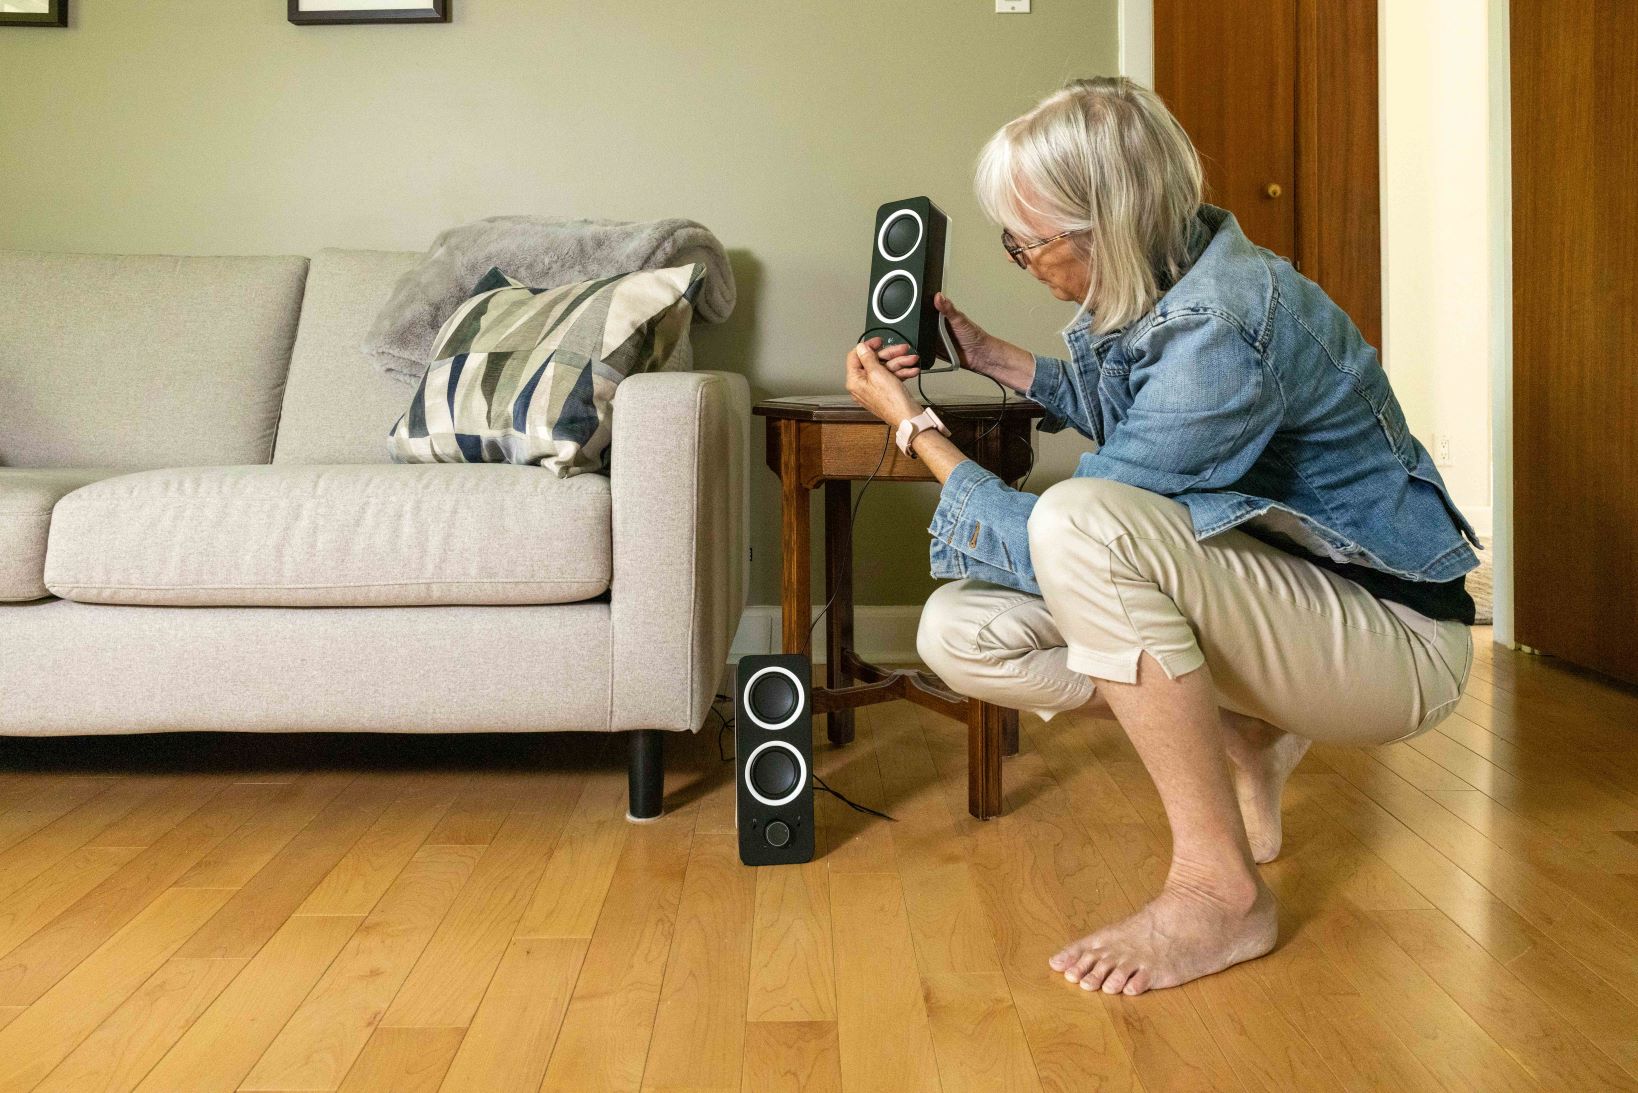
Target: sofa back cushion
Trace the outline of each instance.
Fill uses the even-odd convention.
[[[320,252],[311,262],[274,457],[275,463],[322,464],[390,463],[388,434],[415,390],[412,385],[384,374],[360,346],[400,278],[425,259],[421,253],[330,249]]]
[[[271,458],[282,393],[300,309],[307,259],[299,257],[198,257],[74,255],[0,251],[0,465],[31,467],[92,466],[134,468],[197,464],[263,464]]]

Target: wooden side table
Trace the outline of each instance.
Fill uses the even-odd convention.
[[[878,481],[929,481],[933,477],[921,461],[904,456],[892,442],[882,457],[887,428],[846,395],[772,399],[758,404],[754,413],[767,419],[767,461],[782,485],[782,651],[807,652],[811,620],[809,492],[823,484],[825,492],[825,599],[832,603],[826,618],[826,686],[815,688],[812,709],[827,716],[827,735],[832,745],[843,746],[854,738],[854,708],[904,698],[968,725],[969,811],[978,819],[994,818],[1002,809],[1001,758],[1018,750],[1018,712],[956,694],[927,672],[882,669],[862,659],[854,649],[852,526],[853,483],[874,477]],[[1045,412],[1039,405],[1019,399],[950,399],[936,406],[961,451],[1009,482],[1029,473],[1031,423]]]

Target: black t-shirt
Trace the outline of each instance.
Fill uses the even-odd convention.
[[[1356,564],[1340,563],[1304,552],[1303,556],[1314,564],[1360,585],[1379,599],[1400,603],[1432,619],[1444,621],[1458,621],[1469,626],[1474,623],[1476,610],[1474,601],[1465,588],[1465,576],[1442,582],[1410,581],[1376,569]]]

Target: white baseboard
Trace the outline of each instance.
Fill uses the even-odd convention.
[[[1489,540],[1493,534],[1493,506],[1472,506],[1462,508],[1463,513],[1472,525],[1474,529],[1482,538]]]
[[[903,663],[917,661],[916,634],[922,609],[920,605],[856,605],[854,613],[855,649],[864,659],[881,663]],[[751,605],[745,609],[729,654],[730,663],[737,662],[741,656],[777,653],[780,649],[781,609],[778,605]],[[825,663],[824,623],[813,632],[813,662]],[[813,615],[817,616],[820,607],[814,606]]]

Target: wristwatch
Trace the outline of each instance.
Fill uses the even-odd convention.
[[[901,451],[911,458],[917,458],[912,447],[914,440],[919,433],[929,430],[935,430],[946,437],[950,436],[950,431],[930,407],[923,409],[921,413],[913,417],[906,419],[899,424],[896,435],[896,442]]]

